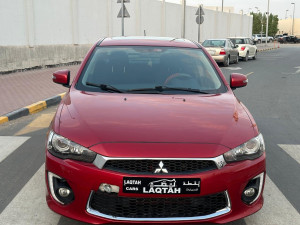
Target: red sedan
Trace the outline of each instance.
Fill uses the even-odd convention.
[[[84,60],[74,81],[69,85],[70,74],[68,70],[58,71],[53,74],[53,81],[70,88],[58,108],[49,130],[46,149],[46,165],[47,203],[52,210],[67,217],[94,224],[115,223],[196,223],[204,222],[225,223],[250,215],[261,209],[263,202],[263,190],[266,170],[265,165],[265,147],[263,137],[249,111],[235,96],[231,89],[247,86],[247,76],[232,73],[229,85],[218,66],[204,48],[198,43],[183,39],[139,37],[103,38],[93,46]]]

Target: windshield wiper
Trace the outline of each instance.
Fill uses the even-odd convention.
[[[86,85],[95,87],[99,87],[101,90],[113,92],[122,93],[124,92],[110,85],[104,84],[97,84],[89,82],[86,82]]]
[[[179,87],[175,87],[161,86],[157,86],[154,88],[160,91],[176,90],[181,91],[191,92],[198,93],[206,94],[210,94],[210,93],[202,91],[198,89],[189,88]]]
[[[197,93],[206,94],[210,94],[210,93],[202,91],[198,89],[187,88],[181,87],[176,87],[160,86],[156,86],[153,88],[149,88],[133,89],[127,90],[127,92],[138,92],[143,91],[141,92],[146,91],[155,91],[160,92],[172,90],[183,91]]]

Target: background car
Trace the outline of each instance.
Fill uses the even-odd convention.
[[[202,46],[206,48],[206,49],[212,57],[216,62],[223,63],[223,65],[227,67],[231,62],[238,63],[239,61],[239,52],[236,46],[228,39],[207,39],[209,40],[205,40],[202,44]]]
[[[284,35],[275,35],[274,39],[275,41],[279,41],[279,39]]]
[[[300,36],[288,35],[283,35],[283,36],[278,39],[278,40],[281,44],[288,43],[300,43]]]
[[[244,37],[229,37],[229,38],[232,42],[234,44],[238,46],[239,55],[244,61],[248,61],[249,56],[250,57],[255,60],[257,56],[257,47],[250,38]]]
[[[252,37],[253,42],[256,44],[256,43],[258,44],[266,42],[266,38],[267,40],[267,42],[273,42],[274,40],[274,38],[270,36],[269,35],[267,39],[266,36],[266,34],[253,34]]]
[[[255,44],[259,44],[262,43],[262,35],[260,34],[253,34],[252,37],[252,39]]]

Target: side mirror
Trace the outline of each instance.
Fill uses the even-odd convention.
[[[236,45],[235,44],[234,48],[238,48],[240,46]]]
[[[246,86],[248,82],[248,80],[247,76],[246,76],[242,74],[234,73],[230,75],[230,86],[233,90],[234,89]]]
[[[68,70],[61,70],[54,72],[52,78],[53,82],[56,83],[61,84],[66,87],[70,87],[69,83],[70,81],[70,71]]]

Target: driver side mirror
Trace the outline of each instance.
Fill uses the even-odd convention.
[[[234,89],[243,87],[247,85],[248,81],[248,80],[247,76],[243,75],[244,74],[232,73],[230,76],[230,86],[234,91]]]
[[[52,78],[53,82],[56,83],[61,84],[66,87],[70,87],[69,83],[70,81],[70,71],[68,70],[61,70],[54,72]]]

